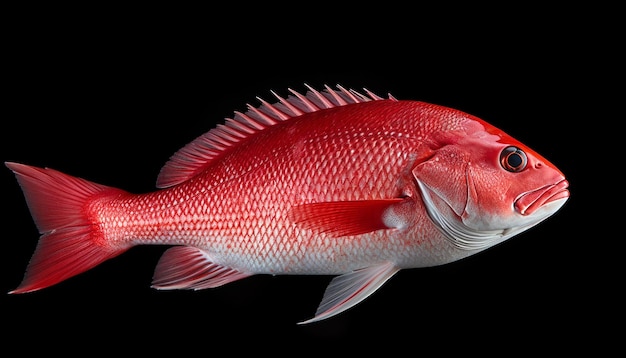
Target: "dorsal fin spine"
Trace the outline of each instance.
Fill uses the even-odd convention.
[[[319,92],[307,84],[304,85],[311,91],[311,93],[315,96],[311,98],[318,98],[321,103],[324,109],[325,108],[329,108],[333,107],[333,104],[324,96]]]
[[[250,114],[256,114],[259,118],[260,119],[266,122],[266,125],[263,127],[267,127],[267,124],[272,125],[274,125],[278,123],[275,118],[273,118],[263,112],[259,109],[248,104],[248,108],[252,113]]]
[[[237,120],[239,116],[242,120],[249,124],[255,129],[256,129],[254,132],[261,130],[265,128],[266,127],[254,119],[243,113],[236,111],[235,114],[235,120]]]
[[[361,101],[350,91],[339,85],[338,84],[338,88],[355,103],[357,103]]]
[[[265,110],[270,112],[282,121],[283,121],[292,117],[286,114],[281,111],[275,106],[271,104],[259,97],[256,98],[262,103],[262,105],[261,109],[265,109]]]
[[[219,145],[228,146],[238,141],[232,141],[227,138],[223,136],[223,134],[219,132],[219,128],[218,130],[208,133],[206,138],[211,142],[216,143]]]
[[[334,91],[327,85],[325,85],[325,87],[327,91],[335,100],[339,106],[345,105],[348,104],[338,93]]]
[[[280,101],[280,102],[283,106],[293,113],[293,116],[298,116],[304,114],[304,112],[303,112],[286,100],[273,91],[270,92]]]
[[[220,134],[220,135],[225,137],[231,141],[233,142],[237,142],[241,139],[246,138],[245,134],[240,132],[237,128],[230,127],[226,125],[222,124],[220,124],[216,127],[219,128]]]
[[[380,97],[373,93],[369,90],[368,89],[364,89],[369,96],[375,100],[381,100],[384,99]]]
[[[371,100],[371,99],[360,93],[354,90],[350,90],[351,93],[359,98],[359,101],[357,102],[366,102]],[[368,91],[367,89],[366,91]]]
[[[294,94],[297,98],[301,100],[301,101],[305,106],[308,110],[305,112],[313,112],[318,110],[322,108],[320,108],[304,96],[290,88],[289,91]]]
[[[256,132],[256,131],[251,128],[243,123],[239,121],[237,121],[231,118],[226,118],[225,120],[228,127],[233,130],[237,130],[241,132],[243,137],[246,137],[246,134],[252,134]]]

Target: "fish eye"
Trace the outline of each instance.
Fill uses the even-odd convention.
[[[501,151],[500,158],[500,162],[502,167],[506,170],[512,172],[519,172],[525,169],[527,162],[527,157],[523,150],[517,147],[513,146],[508,146]]]

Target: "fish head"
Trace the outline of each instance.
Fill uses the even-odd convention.
[[[553,164],[534,151],[502,131],[479,119],[469,116],[460,130],[441,132],[433,137],[432,154],[413,168],[412,173],[417,182],[422,199],[432,221],[446,237],[458,248],[470,250],[481,250],[494,245],[534,226],[559,210],[569,198],[568,183],[563,173]]]

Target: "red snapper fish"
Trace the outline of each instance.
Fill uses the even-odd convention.
[[[569,197],[568,182],[554,165],[517,140],[479,118],[454,109],[423,102],[380,97],[366,89],[360,92],[339,86],[318,91],[308,86],[305,95],[290,89],[286,99],[272,92],[277,99],[273,104],[259,98],[260,106],[250,106],[188,144],[172,156],[159,173],[156,192],[135,194],[48,169],[10,162],[5,163],[15,174],[41,236],[21,284],[10,293],[24,293],[46,288],[87,270],[138,245],[171,245],[159,260],[153,278],[154,289],[211,289],[255,274],[334,275],[313,318],[299,323],[315,322],[339,314],[372,294],[399,270],[445,264],[473,255],[508,239],[540,223],[561,208]]]

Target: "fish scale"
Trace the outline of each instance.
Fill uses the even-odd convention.
[[[136,195],[52,170],[7,162],[7,166],[14,172],[42,236],[20,285],[10,293],[23,293],[43,289],[89,269],[138,245],[171,245],[157,263],[152,286],[158,289],[208,289],[258,274],[297,274],[334,275],[313,318],[300,323],[311,323],[340,314],[372,294],[399,270],[445,264],[468,257],[502,242],[540,223],[559,209],[570,195],[564,175],[551,163],[520,142],[475,116],[450,108],[422,102],[380,97],[365,89],[365,94],[339,86],[318,91],[309,86],[306,95],[290,90],[291,95],[272,104],[262,99],[259,107],[252,106],[183,147],[164,165],[157,179],[157,191]]]

